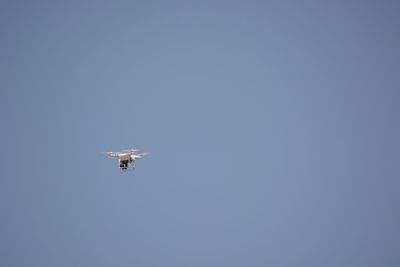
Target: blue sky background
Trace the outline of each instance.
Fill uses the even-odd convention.
[[[0,266],[389,266],[400,266],[400,171],[399,167],[400,131],[400,33],[399,4],[393,1],[18,1],[0,1],[0,114],[1,118],[0,189]],[[152,153],[145,160],[138,162],[136,172],[121,173],[116,163],[100,152],[131,147],[144,148]]]

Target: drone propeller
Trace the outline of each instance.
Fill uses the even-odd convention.
[[[103,152],[103,153],[108,155],[109,157],[114,158],[115,158],[116,154],[115,152]]]
[[[139,149],[131,149],[133,148],[124,150],[120,151],[122,152],[137,152],[141,150]]]

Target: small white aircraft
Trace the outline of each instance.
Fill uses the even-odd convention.
[[[135,160],[140,159],[141,159],[145,156],[148,155],[148,152],[140,152],[140,150],[134,149],[127,149],[129,150],[124,150],[120,152],[104,152],[107,154],[111,157],[119,160],[119,168],[124,171],[128,170],[130,166],[134,169],[135,169]]]

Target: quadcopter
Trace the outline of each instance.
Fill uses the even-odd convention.
[[[117,159],[118,159],[119,164],[119,168],[123,171],[129,170],[130,166],[134,171],[135,167],[135,160],[140,159],[141,159],[149,153],[147,152],[140,152],[140,150],[136,149],[127,149],[129,150],[124,150],[120,152],[104,152],[107,154],[111,157]]]

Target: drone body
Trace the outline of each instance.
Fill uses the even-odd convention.
[[[130,167],[135,170],[135,161],[142,158],[149,153],[145,152],[140,152],[139,154],[139,150],[133,149],[128,149],[130,150],[126,150],[119,152],[104,152],[107,154],[111,157],[117,159],[118,159],[119,164],[119,168],[124,171],[128,170]]]

